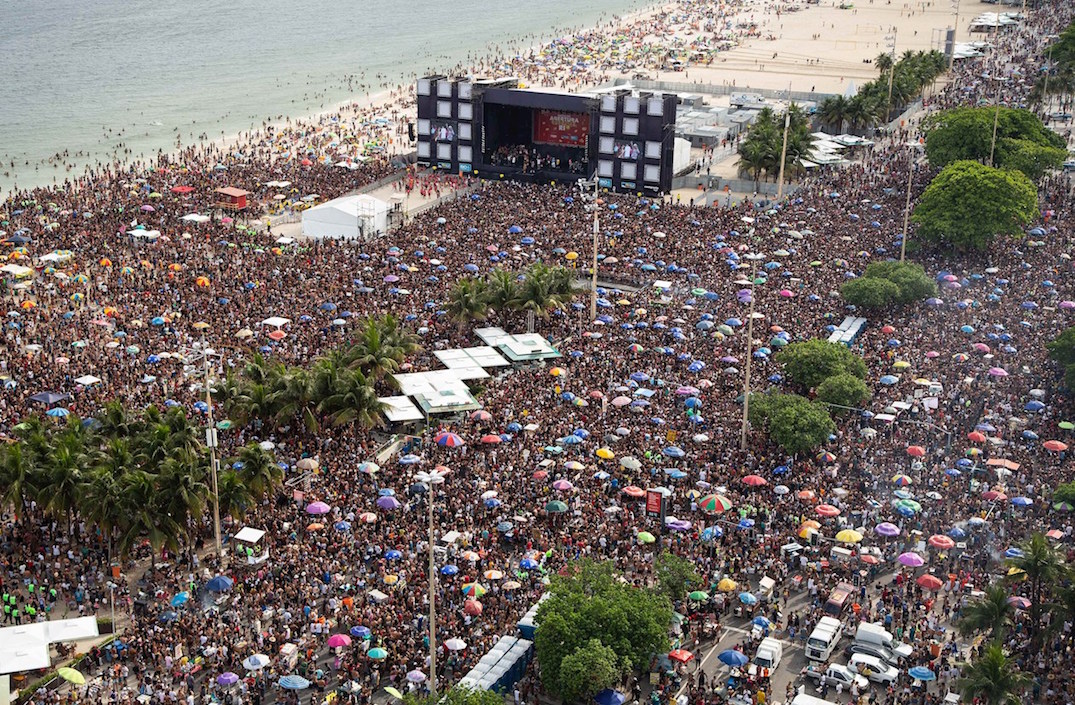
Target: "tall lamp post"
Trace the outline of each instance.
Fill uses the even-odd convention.
[[[431,697],[435,700],[437,679],[436,662],[436,623],[435,600],[436,577],[434,548],[435,542],[433,509],[435,488],[444,482],[444,475],[435,472],[417,472],[414,479],[428,487],[428,539],[429,581],[428,589],[429,611],[429,659],[430,663],[429,684]]]
[[[217,431],[214,424],[213,405],[211,393],[209,351],[205,336],[208,324],[197,326],[202,330],[201,343],[201,352],[203,360],[205,400],[207,407],[206,444],[210,451],[214,522],[215,548],[221,568],[226,567],[225,557],[222,548],[218,482],[219,462],[217,454]]]
[[[782,147],[778,176],[778,188],[776,197],[779,202],[782,199],[784,186],[784,175],[791,115],[790,113],[791,107],[790,102],[785,113]]]
[[[746,450],[747,444],[747,436],[749,421],[749,406],[753,344],[753,322],[755,318],[755,305],[754,284],[757,268],[757,262],[766,256],[761,253],[751,253],[744,256],[753,263],[750,283],[751,294],[747,325],[745,349],[746,363],[743,392],[743,413],[741,427],[741,450]]]
[[[915,164],[913,146],[909,151],[907,188],[906,190],[904,220],[903,221],[903,234],[901,239],[900,258],[900,264],[904,263],[905,259],[906,245],[908,237],[909,218],[910,212],[912,182]]]
[[[593,210],[592,240],[592,263],[590,309],[590,321],[596,319],[596,312],[598,265],[599,215],[602,200],[599,196],[599,181],[596,171],[590,180],[579,179],[577,183],[580,190],[580,197],[591,205],[587,207]],[[592,192],[588,191],[592,186]]]

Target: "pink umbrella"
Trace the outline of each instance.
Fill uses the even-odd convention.
[[[939,357],[939,352],[935,351],[929,351],[925,353],[925,357],[929,359],[934,359]]]
[[[821,504],[816,507],[816,512],[823,517],[834,517],[840,515],[840,510],[835,506],[827,504]]]
[[[1059,303],[1059,308],[1067,310],[1075,309],[1075,301],[1066,300]]]
[[[629,405],[631,403],[631,399],[625,396],[617,396],[611,402],[613,406],[617,407],[621,407]]]
[[[149,204],[141,206],[140,210],[144,212],[154,212],[155,208]]]
[[[994,377],[1004,377],[1008,376],[1007,371],[1002,368],[996,367],[991,367],[988,372],[988,375]]]
[[[787,289],[784,289],[779,292],[779,296],[786,298],[790,298],[794,297],[794,293]]]
[[[559,491],[565,492],[569,491],[573,489],[573,484],[569,481],[565,479],[559,479],[552,483],[553,488]]]
[[[977,352],[986,353],[990,353],[990,348],[987,344],[981,343],[976,343],[971,347]]]
[[[321,515],[326,514],[332,509],[329,505],[321,501],[316,501],[307,505],[306,512],[312,515]]]
[[[924,560],[917,554],[913,552],[906,552],[899,555],[897,560],[902,565],[910,567],[920,567],[924,564]]]
[[[343,634],[332,634],[327,641],[327,645],[331,648],[333,648],[349,646],[352,642],[351,638],[347,635]]]

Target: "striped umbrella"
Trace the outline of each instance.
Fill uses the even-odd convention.
[[[488,591],[478,583],[467,583],[462,586],[462,591],[465,596],[472,598],[479,598],[485,594]]]
[[[733,503],[726,497],[721,495],[713,494],[703,497],[699,503],[700,508],[707,513],[719,513],[731,509]]]

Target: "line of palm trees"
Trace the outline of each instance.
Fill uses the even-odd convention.
[[[818,117],[822,124],[837,132],[842,132],[846,127],[853,132],[865,131],[899,113],[927,87],[933,84],[947,69],[947,60],[943,53],[935,50],[928,52],[906,51],[894,65],[889,53],[880,54],[874,61],[880,72],[879,78],[864,85],[857,94],[850,98],[838,95],[827,98],[818,106]],[[889,101],[889,82],[891,72],[891,101]]]
[[[406,358],[421,349],[417,336],[404,328],[393,314],[386,314],[364,320],[358,325],[355,337],[345,345],[331,350],[314,360],[310,367],[288,366],[255,354],[237,375],[229,372],[215,387],[213,395],[234,422],[261,427],[285,427],[292,423],[300,423],[312,432],[325,424],[335,427],[354,425],[367,429],[383,424],[383,403],[378,401],[378,392],[391,388],[390,375],[398,371]]]
[[[1061,635],[1061,629],[1065,621],[1075,620],[1075,569],[1043,534],[1037,533],[1019,545],[1021,554],[1004,561],[1009,570],[1004,582],[987,587],[980,598],[962,608],[957,626],[963,635],[984,634],[990,638],[972,661],[965,665],[957,686],[966,700],[975,698],[986,705],[1013,705],[1021,701],[1023,692],[1033,683],[1030,675],[1020,670],[1003,646],[1005,639],[1017,622],[1024,623],[1028,637],[1024,648],[1037,650],[1045,647],[1050,640],[1062,637],[1070,643],[1074,636],[1070,634]],[[1012,587],[1021,584],[1031,605],[1022,616],[1016,608]]]
[[[742,140],[738,149],[740,173],[748,175],[755,181],[755,190],[763,174],[767,178],[777,178],[780,170],[781,156],[784,150],[784,113],[777,113],[767,107],[760,110],[746,137]],[[811,152],[815,138],[811,135],[810,119],[800,106],[793,104],[789,106],[787,150],[784,161],[786,175],[793,175],[802,170],[800,159],[807,158]]]
[[[1062,31],[1046,51],[1046,56],[1048,60],[1047,69],[1037,79],[1030,98],[1039,106],[1045,97],[1047,90],[1049,96],[1058,95],[1070,97],[1075,96],[1075,22]]]
[[[109,402],[96,418],[83,420],[72,414],[61,425],[34,415],[13,428],[13,441],[0,447],[0,504],[12,508],[20,521],[36,520],[46,515],[72,526],[77,519],[95,528],[107,546],[109,555],[127,556],[145,540],[156,552],[165,547],[177,552],[195,538],[212,503],[209,453],[202,441],[202,431],[189,420],[184,409],[176,407],[163,411],[152,405],[137,415],[129,413],[120,400]],[[269,453],[255,443],[240,448],[217,479],[221,514],[237,519],[283,482],[283,470]]]
[[[499,268],[494,269],[484,278],[468,277],[458,280],[450,292],[446,306],[447,315],[462,329],[469,325],[486,319],[491,312],[525,312],[528,320],[528,328],[532,331],[534,318],[547,318],[550,312],[564,309],[577,294],[576,272],[561,266],[549,266],[541,262],[531,265],[522,274]]]

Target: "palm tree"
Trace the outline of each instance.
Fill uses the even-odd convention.
[[[1024,572],[1017,575],[1026,579],[1030,585],[1031,601],[1030,612],[1032,633],[1036,636],[1040,628],[1040,622],[1043,611],[1046,588],[1059,583],[1069,570],[1062,556],[1043,534],[1037,532],[1019,545],[1023,555],[1006,560],[1007,565]]]
[[[347,370],[338,377],[334,393],[320,401],[319,409],[336,427],[354,424],[367,429],[381,424],[381,413],[385,405],[378,400],[375,390],[368,382],[365,376],[359,370]]]
[[[869,96],[860,93],[849,101],[847,116],[849,122],[852,130],[864,130],[876,123],[881,106]]]
[[[247,510],[255,505],[256,499],[248,486],[235,471],[229,470],[219,473],[217,483],[219,507],[222,516],[229,516],[237,520],[241,519]]]
[[[165,545],[174,551],[178,551],[178,539],[183,530],[167,512],[163,511],[156,488],[153,476],[142,470],[135,470],[125,476],[121,482],[121,505],[127,518],[119,536],[119,549],[122,556],[127,557],[143,536],[147,539],[154,550],[152,556],[154,566],[157,552]]]
[[[68,426],[64,431],[52,438],[52,448],[48,456],[43,483],[39,490],[39,502],[47,511],[55,516],[66,514],[70,525],[73,521],[73,516],[80,503],[89,465],[89,456],[81,434],[72,431],[72,427]]]
[[[284,374],[276,379],[276,387],[271,393],[269,399],[270,405],[274,410],[274,418],[278,424],[283,424],[293,418],[299,418],[307,429],[312,431],[318,429],[318,422],[311,409],[310,374],[306,369],[291,367]]]
[[[123,488],[121,482],[107,467],[101,466],[93,471],[89,480],[86,484],[81,503],[80,513],[87,520],[96,526],[106,540],[110,560],[112,556],[114,538],[117,531],[122,531],[127,524],[128,518],[123,502]]]
[[[163,419],[163,425],[168,431],[167,446],[170,450],[188,453],[196,453],[201,447],[200,430],[193,425],[187,415],[181,408],[176,407],[168,410]]]
[[[205,466],[188,453],[182,452],[171,456],[162,464],[160,476],[156,480],[157,503],[167,517],[189,537],[193,530],[193,526],[204,514],[211,492],[206,480]]]
[[[486,302],[489,307],[495,310],[509,310],[518,307],[521,290],[517,274],[504,269],[496,268],[489,275],[486,281]]]
[[[533,332],[533,317],[547,318],[550,310],[562,310],[565,303],[553,289],[554,281],[551,270],[544,264],[538,263],[529,268],[520,288],[517,306],[528,314],[528,331]]]
[[[128,438],[136,434],[140,429],[141,424],[139,420],[132,418],[121,401],[117,399],[106,403],[102,412],[97,417],[100,424],[97,430],[100,435],[109,438]]]
[[[32,463],[32,453],[25,452],[22,441],[6,445],[0,451],[0,487],[3,491],[0,495],[0,506],[9,504],[20,521],[24,515],[25,500],[34,494],[34,485],[37,478],[35,467]]]
[[[968,635],[978,632],[987,632],[992,639],[1002,641],[1007,628],[1013,621],[1015,610],[1009,602],[1009,592],[1003,585],[992,585],[987,587],[982,598],[970,603],[963,610],[957,625],[961,634]]]
[[[254,497],[262,497],[274,490],[283,481],[284,473],[273,457],[256,442],[252,442],[240,448],[237,458],[232,459],[232,463],[239,462],[241,466],[237,474],[242,483],[247,486]]]
[[[976,661],[964,664],[962,677],[957,680],[956,687],[966,699],[976,699],[985,705],[1018,705],[1022,700],[1021,693],[1031,684],[1031,677],[1021,671],[1009,660],[1000,643],[994,642],[984,647]]]
[[[466,325],[486,318],[489,309],[484,281],[467,277],[459,280],[450,291],[446,307],[447,315],[457,322],[460,332],[464,329]]]
[[[887,76],[887,72],[892,68],[893,62],[891,54],[887,52],[879,54],[874,60],[874,63],[882,77]]]
[[[841,95],[835,95],[827,98],[820,104],[818,113],[821,120],[825,125],[829,126],[837,133],[842,132],[844,124],[848,121],[849,100]]]
[[[365,323],[358,338],[353,345],[347,352],[347,357],[351,359],[350,366],[360,370],[371,379],[378,381],[387,374],[396,372],[405,358],[403,351],[393,346],[391,341],[383,334],[381,325],[374,319],[368,319]]]
[[[275,410],[272,395],[272,389],[265,384],[255,382],[244,386],[241,394],[235,399],[233,408],[234,416],[243,423],[255,421],[267,421],[272,419]]]

